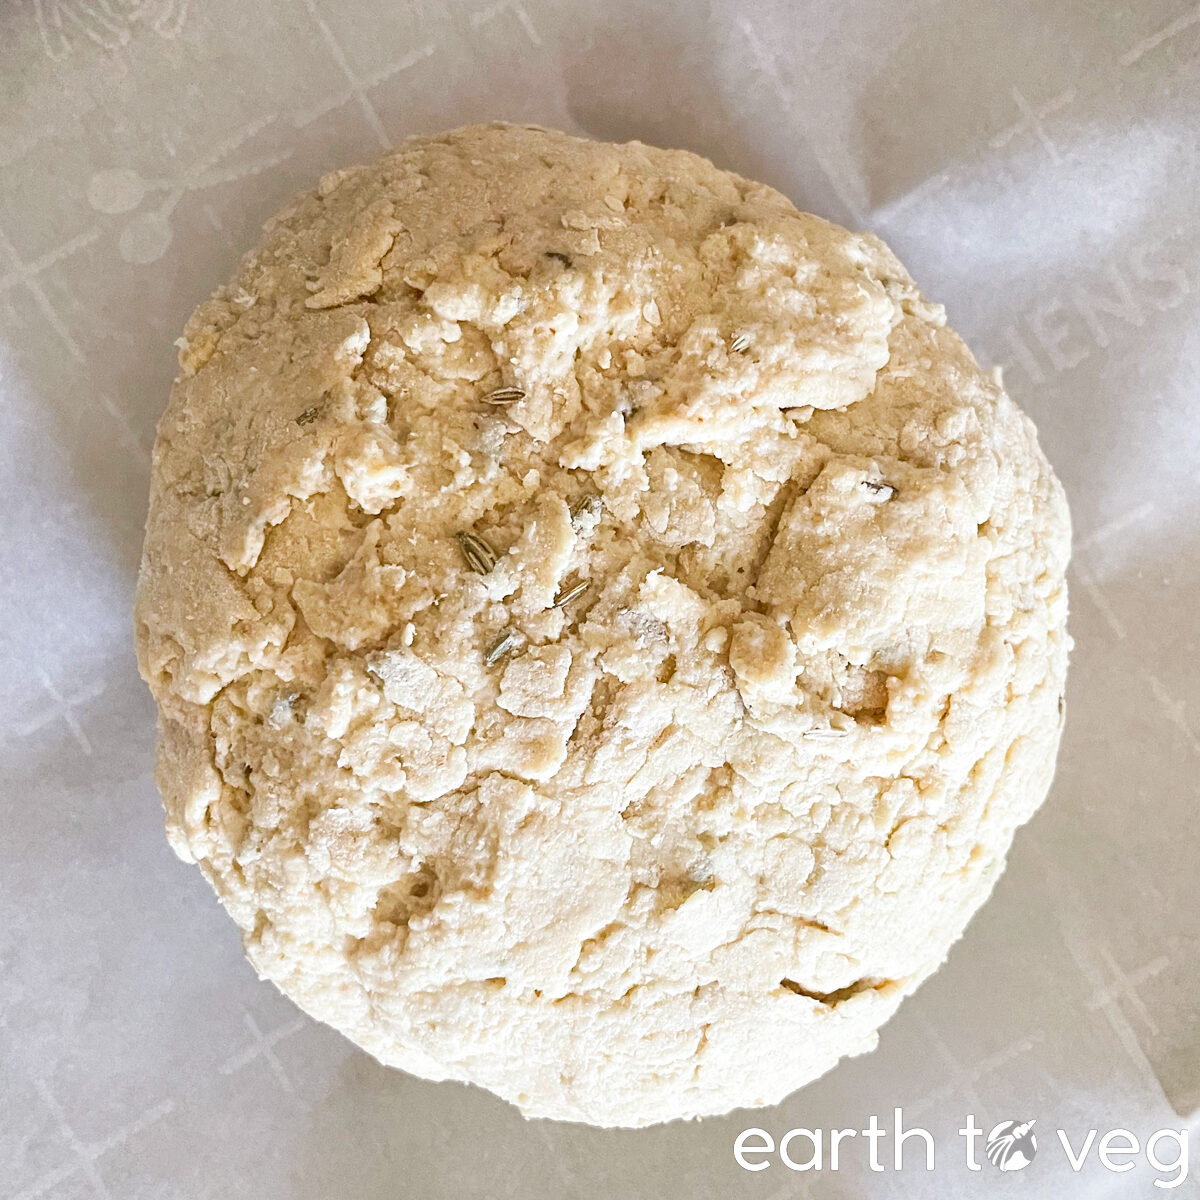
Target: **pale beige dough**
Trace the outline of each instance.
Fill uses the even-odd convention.
[[[472,1080],[538,1116],[629,1126],[773,1103],[845,1057],[874,1047],[879,1026],[940,962],[995,883],[1014,831],[1042,802],[1054,768],[1066,662],[1068,509],[1028,421],[950,330],[882,242],[799,212],[781,195],[684,152],[599,143],[534,128],[494,125],[410,141],[375,165],[334,173],[276,217],[233,281],[195,312],[180,343],[181,372],[159,429],[136,615],[139,661],[160,708],[159,776],[173,848],[200,866],[237,924],[258,973],[384,1062],[432,1079]]]

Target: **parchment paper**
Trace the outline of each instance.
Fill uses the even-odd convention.
[[[1200,532],[1200,226],[1200,9],[1190,0],[1111,4],[1072,0],[857,0],[840,4],[407,0],[7,0],[0,9],[0,309],[3,820],[0,847],[0,1194],[29,1200],[455,1197],[877,1197],[1199,1195],[1200,1161],[1183,1187],[1160,1194],[1143,1155],[1126,1175],[1090,1162],[1074,1174],[1052,1130],[1196,1128],[1200,1115],[1200,909],[1196,900],[1200,830]],[[149,445],[175,369],[173,341],[191,308],[222,280],[280,202],[331,167],[369,158],[408,134],[498,117],[690,148],[787,191],[803,208],[883,235],[1033,418],[1072,499],[1076,533],[1069,719],[1057,781],[1044,811],[1019,835],[1006,876],[945,967],[885,1030],[878,1053],[849,1063],[776,1109],[635,1133],[532,1122],[481,1091],[388,1072],[256,980],[206,884],[168,852],[152,777],[153,708],[132,664],[130,606],[147,490]],[[835,1172],[741,1171],[731,1145],[741,1128],[857,1127],[896,1108],[938,1136],[937,1168],[871,1173],[860,1150]],[[953,1133],[969,1112],[982,1124],[1037,1118],[1041,1152],[1021,1174],[967,1173]]]

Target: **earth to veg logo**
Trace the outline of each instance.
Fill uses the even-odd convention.
[[[989,1133],[985,1148],[986,1157],[1002,1171],[1020,1170],[1031,1163],[1037,1151],[1036,1137],[1032,1132],[1033,1120],[1021,1123],[1010,1120],[996,1124]]]
[[[759,1127],[743,1129],[733,1141],[733,1160],[745,1171],[760,1172],[779,1165],[793,1172],[836,1171],[854,1156],[872,1172],[915,1170],[933,1171],[939,1154],[944,1159],[948,1150],[953,1164],[970,1172],[1017,1172],[1033,1165],[1039,1144],[1034,1133],[1035,1119],[1005,1119],[986,1131],[968,1113],[955,1141],[940,1146],[929,1129],[905,1126],[902,1109],[896,1107],[891,1127],[872,1114],[863,1129],[791,1128],[777,1137]],[[1053,1130],[1054,1138],[1042,1131],[1052,1154],[1061,1151],[1070,1170],[1078,1174],[1089,1163],[1116,1174],[1133,1170],[1140,1163],[1158,1173],[1153,1187],[1170,1191],[1184,1183],[1189,1175],[1189,1129],[1159,1129],[1142,1139],[1129,1129],[1070,1131],[1060,1128]]]

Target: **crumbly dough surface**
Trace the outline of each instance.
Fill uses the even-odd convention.
[[[181,372],[160,425],[136,615],[139,663],[160,707],[158,773],[172,846],[200,866],[238,926],[258,973],[384,1062],[428,1078],[474,1081],[538,1116],[629,1126],[771,1103],[877,1041],[877,1028],[940,962],[995,883],[1014,831],[1041,803],[1054,770],[1066,660],[1067,506],[1028,422],[880,241],[799,212],[781,195],[686,152],[592,142],[537,128],[494,125],[415,140],[371,166],[332,173],[274,218],[231,282],[195,312],[180,343]]]

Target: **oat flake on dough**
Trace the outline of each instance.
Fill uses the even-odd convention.
[[[180,344],[181,371],[159,429],[136,613],[139,661],[160,708],[158,772],[173,848],[199,865],[236,922],[258,973],[384,1062],[429,1078],[474,1081],[539,1116],[630,1126],[775,1102],[845,1057],[874,1047],[881,1022],[939,965],[995,882],[1014,831],[1042,801],[1054,769],[1066,659],[1067,507],[1028,422],[880,241],[799,212],[781,195],[686,152],[599,143],[536,128],[495,125],[412,140],[372,166],[335,172],[276,216],[233,280],[193,314]]]

